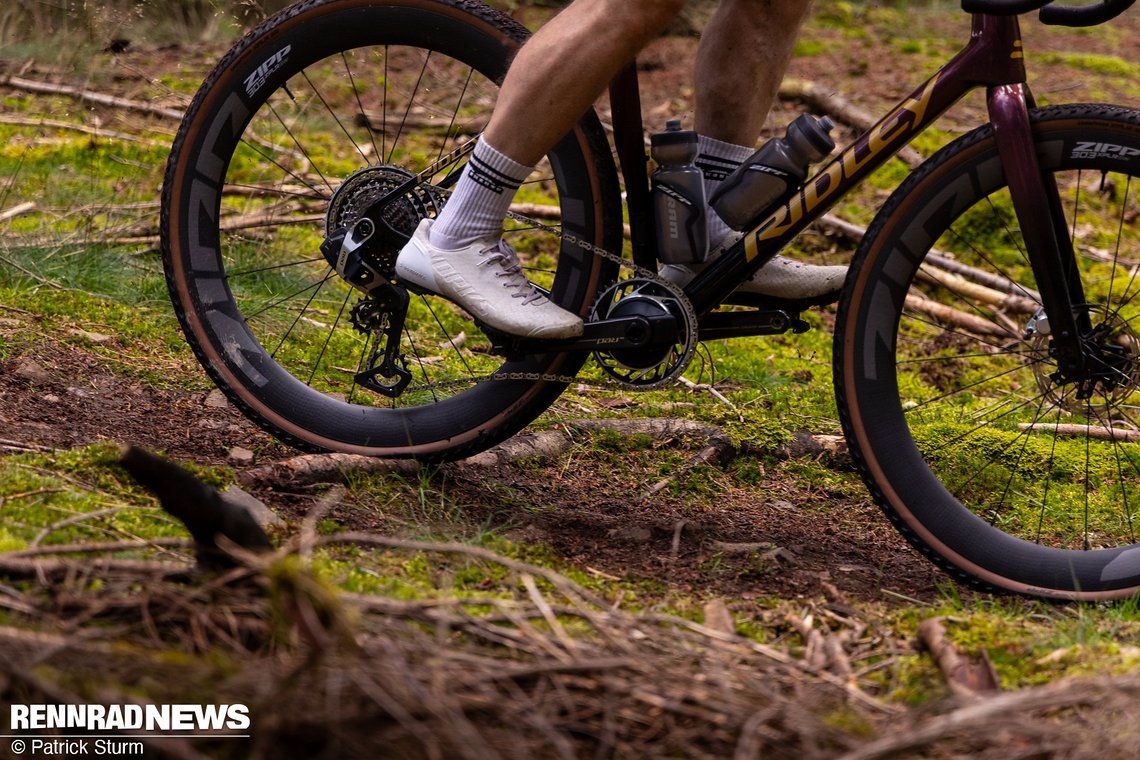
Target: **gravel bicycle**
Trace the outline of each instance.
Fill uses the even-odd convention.
[[[515,340],[482,329],[450,303],[403,288],[392,269],[396,255],[419,221],[439,212],[494,105],[496,86],[527,32],[520,24],[474,0],[303,0],[253,29],[222,59],[197,93],[175,141],[165,179],[162,223],[164,264],[177,315],[203,367],[236,405],[274,435],[301,448],[442,460],[474,454],[516,433],[549,406],[593,356],[601,376],[630,389],[656,388],[679,377],[700,341],[801,330],[803,304],[742,300],[732,292],[805,228],[966,93],[984,87],[990,121],[951,142],[914,171],[879,210],[854,258],[838,308],[834,340],[834,384],[843,430],[870,493],[902,533],[939,567],[985,588],[1068,599],[1115,598],[1140,591],[1140,450],[1140,302],[1140,199],[1140,111],[1091,103],[1037,108],[1028,89],[1018,14],[1039,9],[1042,22],[1075,26],[1105,23],[1129,8],[1133,0],[1108,0],[1089,7],[1062,7],[1045,0],[962,0],[973,21],[969,44],[868,131],[840,153],[682,289],[658,277],[636,69],[628,68],[611,85],[615,152],[593,111],[584,116],[524,184],[506,230],[534,281],[587,322],[581,339],[552,342]],[[620,161],[630,219],[631,253],[623,257],[622,198],[614,153]]]

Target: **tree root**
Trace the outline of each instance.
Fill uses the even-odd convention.
[[[575,444],[575,431],[605,431],[629,437],[646,436],[659,443],[681,438],[696,440],[705,444],[688,462],[669,477],[650,486],[640,497],[646,499],[656,496],[672,482],[693,468],[704,465],[721,465],[737,455],[773,455],[781,459],[814,458],[838,469],[850,468],[850,462],[845,440],[840,436],[797,432],[788,443],[774,449],[759,449],[749,446],[737,447],[722,428],[708,423],[680,418],[622,418],[618,419],[586,419],[571,421],[562,428],[520,434],[486,451],[450,465],[462,468],[488,468],[510,464],[525,458],[551,459],[560,456]],[[376,458],[356,455],[334,453],[299,456],[250,468],[239,472],[236,479],[245,487],[287,488],[327,483],[339,483],[354,475],[398,473],[411,474],[419,471],[420,464],[412,460]]]

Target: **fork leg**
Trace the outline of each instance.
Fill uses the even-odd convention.
[[[1062,374],[1071,377],[1080,377],[1087,368],[1080,338],[1092,329],[1075,254],[1069,236],[1058,189],[1052,175],[1046,175],[1041,170],[1034,145],[1028,113],[1028,92],[1022,83],[992,87],[988,91],[988,109],[1000,157],[1033,272],[1049,319],[1057,361]]]

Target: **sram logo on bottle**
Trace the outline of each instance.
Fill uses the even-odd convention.
[[[270,76],[280,68],[288,58],[291,51],[291,45],[287,45],[259,65],[257,69],[244,80],[246,94],[251,97],[264,86]]]

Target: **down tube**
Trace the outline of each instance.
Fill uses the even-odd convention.
[[[976,57],[968,48],[918,88],[912,94],[820,171],[805,182],[800,191],[701,272],[685,289],[699,315],[717,307],[740,283],[744,282],[798,234],[828,209],[842,196],[884,163],[969,91],[985,84],[967,73],[976,67]]]

